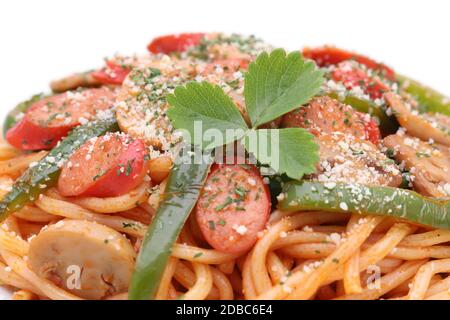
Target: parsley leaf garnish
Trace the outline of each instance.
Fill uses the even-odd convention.
[[[194,136],[194,126],[196,121],[201,122],[202,128],[205,131],[209,129],[215,130],[219,130],[222,135],[225,139],[221,143],[217,141],[210,142],[210,140],[202,141],[202,149],[209,149],[224,145],[241,138],[245,133],[247,126],[244,120],[232,101],[231,98],[226,95],[221,88],[206,82],[199,83],[195,82],[191,82],[185,87],[177,87],[173,95],[167,97],[168,101],[173,107],[168,110],[167,114],[171,120],[175,128],[187,130],[193,138]],[[231,132],[234,130],[241,129],[241,136],[226,136],[226,129],[232,129],[227,132]]]
[[[293,52],[286,56],[286,52],[282,49],[276,49],[270,55],[264,52],[257,57],[256,61],[250,64],[249,70],[245,76],[245,83],[244,94],[247,108],[253,128],[269,122],[298,107],[309,101],[312,97],[318,93],[323,82],[323,72],[317,69],[315,63],[309,60],[304,60],[298,51]]]
[[[243,139],[246,150],[254,154],[257,159],[263,164],[268,164],[272,169],[276,170],[279,174],[285,173],[291,178],[300,180],[304,174],[310,174],[315,172],[315,164],[319,161],[318,151],[319,147],[314,141],[314,136],[304,129],[300,128],[287,128],[283,129],[264,129],[254,130]],[[257,143],[249,143],[252,139],[256,139]],[[274,158],[273,152],[277,152],[279,156]],[[263,140],[263,146],[260,145]]]
[[[205,150],[225,145],[238,140],[244,145],[247,151],[253,153],[260,163],[269,165],[279,173],[285,173],[293,179],[301,179],[304,174],[313,173],[319,159],[318,152],[319,148],[313,139],[313,135],[301,128],[277,129],[256,129],[261,125],[276,119],[308,102],[312,97],[318,93],[323,82],[323,72],[318,69],[313,61],[305,60],[298,51],[288,54],[282,49],[278,49],[269,54],[264,52],[257,57],[256,61],[250,64],[249,71],[245,76],[244,91],[247,111],[251,122],[251,128],[248,127],[244,119],[233,102],[220,87],[206,82],[199,83],[195,82],[190,83],[183,87],[177,87],[172,95],[167,96],[167,100],[171,106],[167,113],[176,129],[186,130],[195,141],[187,141],[198,145]],[[220,133],[221,139],[203,133],[199,142],[193,128],[200,123],[204,132],[210,129]],[[215,210],[219,211],[232,202],[225,201],[222,205],[217,206]]]

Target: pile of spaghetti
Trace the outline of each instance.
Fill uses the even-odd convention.
[[[31,300],[48,299],[450,299],[450,101],[433,90],[395,73],[390,67],[358,54],[331,47],[309,48],[286,55],[258,39],[234,35],[191,33],[158,37],[151,42],[146,55],[114,56],[100,69],[71,75],[51,83],[52,93],[36,95],[11,110],[3,125],[5,139],[0,145],[0,283],[13,289],[13,299]],[[281,167],[265,177],[268,161],[242,162],[233,154],[231,162],[199,163],[176,161],[187,142],[177,129],[190,129],[189,121],[200,116],[208,128],[221,123],[268,133],[278,130],[285,140],[280,147]],[[222,117],[216,107],[226,111]]]

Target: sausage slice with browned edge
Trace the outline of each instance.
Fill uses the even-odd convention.
[[[196,209],[196,218],[201,231],[204,237],[211,246],[219,251],[231,253],[243,253],[251,249],[258,237],[258,233],[265,228],[271,208],[270,195],[268,187],[263,181],[258,169],[252,165],[226,164],[214,165],[201,193]]]
[[[380,132],[378,127],[370,115],[358,112],[351,107],[327,96],[317,97],[312,99],[309,104],[298,108],[284,115],[283,118],[282,126],[287,128],[296,127],[305,128],[310,132],[317,136],[321,134],[333,134],[339,132],[345,134],[350,134],[358,138],[368,140],[377,145],[380,139]]]
[[[55,146],[61,138],[65,137],[71,129],[91,119],[96,112],[108,109],[113,105],[115,98],[115,93],[109,89],[105,88],[97,88],[95,89],[88,89],[81,91],[71,91],[46,98],[34,103],[25,114],[22,120],[9,130],[6,135],[7,141],[13,146],[23,150],[34,150],[49,149]]]
[[[63,167],[58,182],[58,190],[64,196],[81,196],[112,197],[125,194],[132,190],[141,184],[144,178],[148,168],[148,164],[145,145],[143,141],[139,139],[133,139],[129,135],[122,133],[109,133],[101,137],[92,139],[87,142],[74,153],[68,160]]]

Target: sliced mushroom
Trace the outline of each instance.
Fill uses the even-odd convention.
[[[427,143],[417,138],[401,133],[388,136],[384,140],[384,145],[393,150],[397,160],[403,162],[405,167],[412,173],[412,182],[414,189],[426,196],[441,197],[450,197],[450,148],[442,145]]]
[[[358,183],[368,185],[378,185],[391,186],[395,187],[400,185],[402,180],[401,174],[394,161],[386,157],[375,145],[368,141],[349,135],[338,133],[330,135],[320,135],[316,139],[320,147],[320,161],[318,167],[318,171],[313,178],[324,182],[335,182]]]
[[[407,103],[399,96],[391,92],[384,94],[385,100],[392,109],[400,125],[405,128],[410,135],[417,137],[425,141],[431,139],[438,143],[448,146],[450,146],[450,118],[442,114],[434,113],[436,114],[427,113],[421,114],[411,106],[411,104]]]
[[[203,80],[220,85],[233,100],[239,110],[248,121],[244,105],[242,91],[243,77],[230,71],[225,71],[219,66],[200,62],[187,59],[179,60],[174,57],[163,56],[159,61],[157,57],[146,62],[145,66],[137,67],[132,70],[123,83],[121,91],[118,96],[116,115],[120,128],[125,132],[136,138],[141,138],[149,145],[159,150],[170,151],[174,145],[181,140],[181,136],[176,133],[166,113],[169,106],[166,100],[167,95],[173,93],[174,87],[185,85],[188,81]],[[230,86],[232,79],[237,80]],[[205,70],[213,70],[207,74]]]
[[[34,272],[78,296],[88,299],[101,299],[119,293],[126,292],[133,272],[136,254],[130,242],[118,232],[105,226],[91,222],[65,219],[44,229],[30,242],[29,257],[29,265]]]
[[[50,84],[52,91],[57,93],[66,91],[76,89],[80,87],[96,87],[100,86],[100,82],[93,77],[91,70],[86,72],[72,74],[63,78],[56,80],[52,81]]]
[[[52,91],[57,93],[75,89],[82,87],[97,87],[103,84],[92,75],[95,70],[90,70],[83,72],[79,73],[75,73],[59,79],[52,81],[50,84]],[[107,60],[117,65],[122,66],[138,66],[146,63],[150,59],[150,55],[139,55],[127,56],[117,55]]]
[[[168,151],[172,145],[180,140],[180,136],[174,134],[174,130],[166,113],[168,106],[166,100],[166,96],[173,91],[176,86],[186,83],[186,79],[192,79],[193,68],[184,62],[166,56],[160,60],[149,60],[144,66],[134,68],[126,78],[117,99],[117,104],[116,115],[120,128],[125,132],[136,138],[141,138],[149,145],[161,150]]]

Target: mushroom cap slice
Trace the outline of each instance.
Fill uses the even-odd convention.
[[[126,292],[129,284],[134,267],[136,254],[131,244],[123,235],[108,227],[93,222],[65,219],[44,229],[30,242],[29,257],[28,263],[31,269],[38,275],[51,281],[60,287],[76,295],[86,299],[101,299],[119,293]]]
[[[134,68],[126,78],[117,97],[116,117],[121,130],[127,133],[133,137],[142,139],[149,145],[157,149],[168,151],[175,144],[180,141],[181,136],[174,134],[174,129],[166,113],[169,106],[166,100],[167,95],[172,92],[174,88],[185,83],[187,79],[191,78],[188,74],[193,70],[189,67],[173,59],[167,57],[165,60],[149,62],[146,66]]]
[[[116,117],[121,130],[136,138],[143,139],[146,144],[157,150],[170,154],[174,146],[182,140],[181,133],[176,131],[167,115],[169,105],[166,99],[169,94],[173,93],[176,87],[185,85],[190,81],[206,81],[220,86],[231,98],[245,119],[249,123],[244,103],[243,92],[243,77],[239,70],[239,66],[235,69],[228,67],[225,60],[223,68],[219,63],[206,63],[187,59],[181,60],[174,57],[164,56],[162,58],[150,60],[144,65],[133,68],[125,80],[117,97]]]
[[[400,162],[404,163],[405,168],[411,172],[412,176],[412,182],[414,189],[425,196],[440,197],[450,197],[450,148],[442,145],[427,143],[417,138],[404,134],[396,134],[386,137],[383,142],[385,146],[393,150],[395,158]]]
[[[402,181],[401,173],[396,164],[377,148],[374,144],[369,141],[352,136],[339,133],[316,136],[316,141],[320,146],[319,152],[320,160],[317,173],[312,177],[323,182],[335,182],[358,183],[366,185],[372,185],[398,187]]]
[[[401,126],[405,128],[410,135],[417,137],[425,141],[432,139],[436,142],[450,147],[450,118],[445,115],[436,113],[434,114],[429,113],[419,114],[417,110],[413,110],[411,105],[403,101],[401,97],[391,92],[384,94],[385,100],[393,110],[396,117]]]

